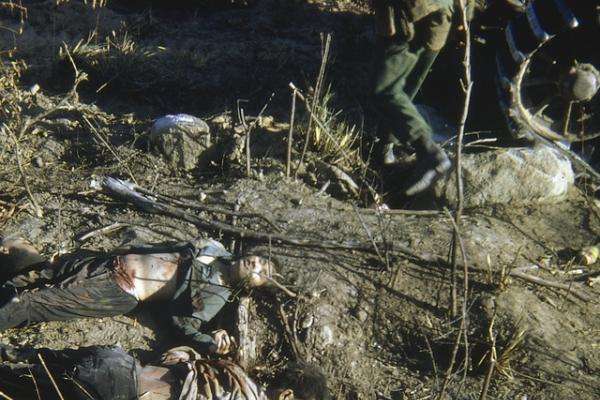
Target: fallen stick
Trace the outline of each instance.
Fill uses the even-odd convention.
[[[416,210],[394,209],[388,209],[390,210],[382,209],[373,209],[361,208],[358,209],[360,213],[369,214],[398,215],[421,216],[441,217],[445,215],[443,212],[435,210]],[[340,211],[346,211],[350,212],[350,210],[337,209]]]
[[[133,204],[145,211],[152,213],[165,215],[177,218],[183,220],[203,229],[215,230],[230,234],[235,235],[241,238],[246,238],[264,241],[276,241],[286,244],[305,247],[311,247],[335,250],[350,250],[363,251],[371,253],[374,252],[372,246],[364,243],[350,242],[345,243],[326,240],[315,240],[295,238],[281,234],[266,233],[240,228],[236,228],[229,224],[216,221],[208,221],[204,220],[197,215],[191,214],[167,204],[163,204],[147,197],[138,192],[135,185],[115,178],[107,177],[103,177],[92,182],[92,187],[102,190],[110,196]]]
[[[129,226],[129,224],[119,222],[115,222],[107,226],[104,226],[100,228],[89,231],[76,237],[76,241],[83,242],[93,237],[101,235],[105,235],[116,231],[125,227]]]
[[[280,228],[276,224],[263,214],[257,213],[242,212],[235,210],[229,210],[219,207],[209,206],[191,201],[184,201],[173,197],[155,193],[149,190],[143,188],[135,184],[135,190],[143,194],[155,197],[160,200],[180,206],[198,210],[221,214],[234,217],[238,217],[257,218],[261,219],[267,223],[273,228],[280,232]]]
[[[576,297],[584,301],[588,302],[592,300],[592,298],[586,294],[582,292],[578,291],[573,288],[574,284],[564,284],[559,282],[551,281],[538,277],[531,275],[526,274],[522,272],[513,270],[509,272],[509,276],[512,276],[526,281],[532,283],[543,286],[564,290]]]
[[[61,400],[65,400],[55,380],[47,366],[41,354],[38,353],[38,357],[41,363],[51,382],[58,395]]]
[[[1,397],[7,400],[14,400],[14,399],[10,397],[1,391],[0,392],[0,397]]]
[[[250,319],[250,310],[252,301],[250,297],[240,297],[236,315],[236,322],[237,338],[239,346],[237,354],[238,362],[242,368],[247,369],[252,362],[256,360],[256,338],[251,336]]]
[[[329,175],[336,179],[341,183],[344,184],[345,188],[358,198],[359,195],[359,187],[351,177],[341,169],[331,164],[329,164],[320,160],[316,160],[317,165],[329,173]]]
[[[27,177],[21,159],[19,142],[18,141],[19,139],[9,130],[9,134],[14,144],[15,148],[15,153],[17,164],[22,180],[23,185],[34,209],[35,213],[38,218],[43,218],[43,211],[39,204],[35,198],[30,188]]]
[[[290,125],[288,133],[287,147],[286,160],[286,177],[289,178],[291,173],[291,158],[293,137],[294,125],[295,121],[296,103],[296,91],[293,91],[292,95],[292,99],[290,117]]]

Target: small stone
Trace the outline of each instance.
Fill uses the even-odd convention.
[[[357,311],[356,315],[357,319],[361,322],[365,322],[368,318],[369,315],[368,314],[364,309],[361,309]]]
[[[38,93],[40,90],[41,89],[39,85],[37,84],[33,84],[29,89],[30,94],[34,95]]]
[[[173,168],[189,171],[195,168],[208,155],[207,151],[211,145],[211,139],[209,126],[202,119],[186,114],[179,114],[175,115],[167,115],[156,120],[151,129],[150,136],[150,141],[154,147],[160,151]]]
[[[34,158],[33,162],[34,166],[38,168],[42,168],[44,167],[44,163],[41,157],[38,156]]]
[[[307,329],[311,327],[314,323],[314,315],[311,313],[306,316],[303,319],[301,323],[301,328],[303,329]]]
[[[324,347],[326,347],[334,343],[334,334],[332,328],[328,325],[323,325],[319,333],[320,340],[320,344]]]

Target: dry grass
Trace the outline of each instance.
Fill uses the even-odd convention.
[[[334,109],[332,105],[334,94],[329,85],[316,107],[316,115],[328,130],[329,135],[324,132],[319,126],[314,126],[314,133],[312,136],[312,146],[314,151],[324,157],[330,164],[335,165],[347,171],[354,171],[363,164],[360,153],[359,143],[361,134],[357,127],[346,122],[341,116],[341,112]]]
[[[89,5],[94,9],[102,7],[104,7],[108,4],[108,0],[83,0],[84,5]],[[55,5],[59,5],[71,2],[69,1],[71,0],[55,0]]]
[[[507,378],[512,379],[513,375],[511,364],[515,356],[522,347],[526,336],[526,330],[521,328],[514,331],[507,344],[498,351],[499,355],[497,359],[496,367],[496,371]]]

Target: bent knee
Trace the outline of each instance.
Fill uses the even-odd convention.
[[[427,17],[429,19],[425,41],[426,48],[435,52],[439,51],[443,48],[447,41],[451,27],[452,19],[452,13],[446,10],[441,10],[434,13]]]
[[[403,109],[407,107],[413,108],[413,104],[410,98],[407,93],[402,90],[383,90],[376,93],[374,97],[375,103],[378,107],[386,109],[392,108],[395,109]]]

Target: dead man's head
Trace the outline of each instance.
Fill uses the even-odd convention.
[[[276,264],[274,260],[256,255],[250,255],[241,258],[233,263],[231,267],[231,276],[234,281],[243,283],[251,288],[264,286],[270,284],[274,275],[276,274]]]

